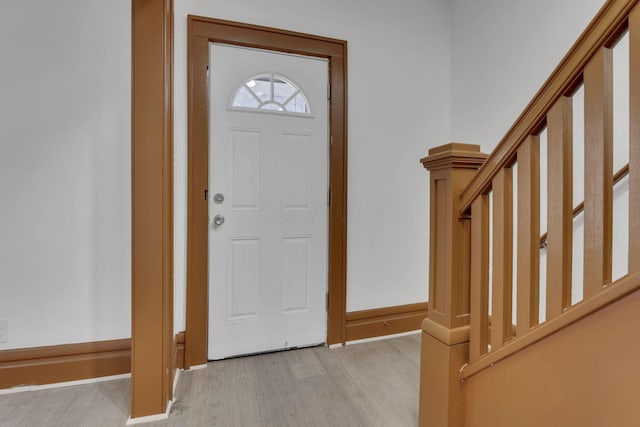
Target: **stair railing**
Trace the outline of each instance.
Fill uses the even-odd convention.
[[[588,314],[589,307],[611,301],[635,287],[640,270],[640,7],[637,0],[609,0],[490,155],[481,155],[478,145],[452,144],[432,149],[422,163],[430,172],[430,292],[428,316],[423,325],[419,426],[462,426],[461,384],[463,380],[562,326]],[[629,38],[629,124],[629,165],[616,174],[616,182],[629,174],[629,275],[612,286],[613,150],[613,48],[626,33]],[[573,96],[580,86],[584,88],[585,156],[584,205],[577,208],[584,211],[584,242],[583,303],[572,307],[573,193]],[[547,136],[547,233],[541,237],[546,243],[546,321],[541,325],[539,321],[540,299],[540,135],[545,129]],[[517,163],[517,198],[514,202],[513,173]],[[517,306],[512,308],[515,267]],[[514,207],[518,218],[517,229],[514,234]],[[517,260],[513,257],[514,237],[517,248]],[[516,309],[515,334],[511,320]],[[491,314],[488,308],[491,285]]]

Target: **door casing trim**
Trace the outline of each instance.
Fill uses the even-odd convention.
[[[208,202],[205,198],[208,186],[209,114],[209,88],[208,83],[209,43],[213,42],[325,58],[329,61],[330,98],[329,103],[329,178],[330,194],[328,248],[328,283],[327,344],[345,343],[346,295],[347,215],[347,41],[242,23],[189,15],[188,20],[188,176],[187,251],[187,294],[185,348],[185,368],[207,363],[208,303]]]

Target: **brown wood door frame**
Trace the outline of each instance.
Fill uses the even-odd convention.
[[[340,40],[242,23],[195,16],[188,16],[188,214],[187,237],[187,291],[185,357],[185,367],[207,363],[208,303],[208,202],[205,198],[208,190],[209,104],[208,66],[209,62],[209,43],[214,42],[324,58],[329,61],[330,105],[329,121],[330,131],[329,178],[330,182],[327,344],[345,343],[346,291],[347,207],[347,42]]]

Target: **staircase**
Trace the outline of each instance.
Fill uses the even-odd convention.
[[[640,336],[635,329],[640,323],[640,5],[638,0],[609,0],[490,155],[482,154],[478,146],[454,143],[432,149],[422,163],[430,171],[430,288],[428,318],[422,323],[422,335],[419,426],[423,427],[520,426],[639,426]],[[628,111],[621,112],[629,125],[628,163],[614,174],[614,49],[628,49]],[[628,185],[624,247],[628,257],[624,273],[614,276],[614,222],[620,209],[616,204],[614,217],[614,191],[619,196],[621,185]],[[576,94],[584,95],[584,155],[573,135],[582,123],[574,123]],[[574,180],[574,156],[584,157],[584,179]],[[584,202],[574,206],[574,191],[584,191]],[[573,236],[579,225],[584,241]],[[579,253],[582,264],[576,264],[575,253]],[[579,275],[575,274],[576,265],[583,266]]]

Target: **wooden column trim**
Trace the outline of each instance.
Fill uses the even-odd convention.
[[[187,273],[186,296],[185,368],[207,363],[208,299],[208,203],[204,196],[208,188],[208,79],[206,70],[208,69],[209,39],[200,37],[188,37],[188,89],[189,103],[188,126],[188,208],[187,231]],[[189,33],[192,33],[193,21],[188,20]]]
[[[173,0],[132,0],[132,344],[131,419],[166,413],[167,402],[172,399],[173,367],[173,214],[173,145],[172,130]]]
[[[430,207],[431,211],[430,222],[430,280],[429,319],[451,329],[469,325],[469,295],[470,265],[469,259],[470,243],[470,218],[459,218],[460,195],[487,157],[481,152],[478,145],[452,143],[429,150],[429,156],[421,160],[424,167],[430,171]]]
[[[430,282],[428,316],[422,323],[422,338],[419,411],[419,426],[456,426],[460,424],[461,404],[460,384],[458,378],[460,368],[469,361],[471,254],[471,219],[467,216],[460,218],[460,196],[486,158],[477,145],[452,143],[429,150],[429,156],[421,160],[424,166],[430,171]]]

